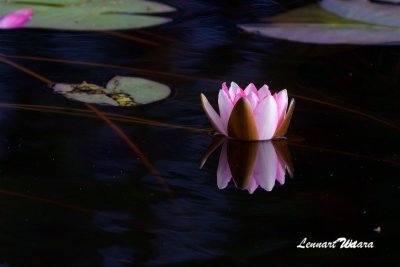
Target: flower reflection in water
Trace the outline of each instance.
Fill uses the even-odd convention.
[[[243,142],[231,140],[220,137],[214,137],[213,141],[202,160],[200,167],[203,167],[210,154],[218,147],[222,144],[222,148],[219,160],[217,174],[217,179],[218,189],[225,189],[232,178],[235,186],[243,190],[247,190],[251,195],[259,186],[267,191],[271,191],[275,185],[275,181],[278,181],[281,186],[285,183],[286,170],[292,178],[294,170],[289,149],[286,140],[280,140],[260,142]]]

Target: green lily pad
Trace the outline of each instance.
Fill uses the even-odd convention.
[[[400,29],[396,29],[385,27],[356,24],[345,27],[339,27],[334,25],[311,23],[272,23],[274,24],[260,25],[252,25],[240,26],[246,31],[259,34],[264,36],[298,42],[324,44],[396,44],[400,43]]]
[[[371,44],[400,44],[400,27],[395,27],[368,23],[361,21],[344,18],[329,12],[323,9],[317,4],[311,5],[296,9],[264,19],[265,23],[238,25],[244,30],[248,32],[268,37],[299,42],[323,44],[360,44],[364,45]]]
[[[323,9],[317,4],[312,4],[306,6],[291,10],[278,14],[274,16],[263,19],[264,22],[277,23],[320,23],[331,24],[339,26],[343,25],[362,24],[366,24],[356,20],[352,20],[344,18],[327,11]]]
[[[53,85],[54,92],[64,95],[66,98],[87,103],[103,105],[118,106],[129,107],[152,103],[166,98],[170,95],[171,91],[169,87],[163,84],[142,78],[133,77],[116,76],[108,82],[106,87],[102,87],[97,85],[84,82],[80,84],[70,84],[60,83]]]
[[[151,1],[137,0],[64,0],[59,1],[41,0],[30,0],[18,1],[0,0],[0,17],[12,11],[25,7],[29,7],[34,11],[34,15],[30,23],[24,27],[55,29],[64,30],[115,30],[139,28],[161,24],[169,22],[169,18],[152,15],[155,14],[175,11],[175,9],[169,6]]]
[[[368,0],[354,0],[350,1],[346,0],[323,0],[320,4],[322,8],[339,16],[350,19],[355,20],[363,21],[369,23],[390,26],[395,26],[400,27],[400,6],[383,4],[381,3],[375,3]],[[400,1],[390,1],[393,3],[399,3]]]
[[[373,2],[381,3],[396,4],[400,4],[400,0],[370,0]]]

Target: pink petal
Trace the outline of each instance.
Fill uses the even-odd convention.
[[[237,97],[241,98],[239,97],[245,96],[244,92],[235,82],[231,82],[231,87],[230,85],[229,91],[231,98],[232,99],[236,99]]]
[[[270,93],[268,86],[266,85],[264,85],[259,89],[258,94],[260,100],[261,100],[265,98],[270,95],[271,95],[271,91]]]
[[[276,167],[277,169],[276,179],[282,186],[285,182],[285,175],[286,171],[285,167],[285,163],[280,161],[280,159],[278,156],[277,165]]]
[[[254,113],[255,118],[259,136],[259,140],[270,140],[273,136],[276,130],[278,122],[277,110],[277,106],[274,97],[270,95],[259,102],[258,106]]]
[[[221,134],[226,135],[227,135],[221,119],[214,109],[208,101],[204,94],[201,94],[201,100],[203,108],[207,116],[215,130]]]
[[[235,104],[236,106],[236,104],[240,98],[241,99],[243,97],[242,94],[236,94],[232,102],[234,106]]]
[[[33,12],[31,9],[27,8],[23,8],[16,11],[12,12],[0,19],[0,29],[9,29],[18,28],[23,26],[31,20]]]
[[[229,99],[232,101],[229,91],[228,86],[227,88],[226,83],[225,81],[222,85],[221,91],[222,90],[227,94]]]
[[[278,116],[279,120],[278,121],[278,127],[279,127],[283,120],[285,116],[288,104],[288,97],[287,90],[285,89],[273,95],[275,99],[277,104]]]
[[[250,83],[246,88],[244,91],[245,95],[247,96],[252,92],[258,96],[258,92],[256,86],[252,83]]]
[[[223,128],[227,133],[227,127],[229,119],[231,113],[233,108],[233,104],[231,100],[229,98],[229,93],[225,93],[227,92],[223,89],[219,91],[218,102],[219,110]]]
[[[254,177],[250,177],[250,179],[249,183],[247,187],[248,192],[251,194],[253,194],[256,189],[257,189],[258,185]]]
[[[259,98],[258,97],[256,93],[255,95],[255,93],[251,91],[246,97],[249,101],[252,109],[254,111],[256,108],[259,102]]]
[[[272,190],[274,186],[276,177],[276,173],[277,167],[276,169],[278,158],[274,147],[271,142],[261,142],[258,148],[258,152],[253,174],[257,181],[260,186],[264,189],[268,191]]]
[[[227,150],[227,146],[226,141],[223,145],[220,156],[219,161],[217,172],[217,184],[219,189],[224,189],[228,184],[232,177],[228,161]]]
[[[283,120],[279,126],[276,130],[274,134],[273,138],[277,138],[282,137],[285,135],[286,135],[294,110],[295,106],[295,101],[292,97],[291,103],[290,101],[289,107],[285,115]]]

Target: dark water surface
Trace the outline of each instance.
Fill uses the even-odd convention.
[[[8,103],[57,106],[86,109],[84,105],[67,100],[55,94],[41,81],[6,64],[0,63],[0,238],[0,266],[230,266],[386,266],[388,262],[397,261],[400,247],[399,215],[400,185],[398,172],[399,160],[399,122],[400,46],[326,46],[285,42],[246,34],[236,27],[238,23],[255,22],[262,18],[304,4],[308,1],[281,1],[285,5],[278,5],[270,1],[175,1],[165,1],[179,8],[172,23],[143,31],[128,31],[124,33],[160,43],[157,48],[103,33],[65,32],[26,29],[0,32],[0,54],[41,57],[77,61],[88,61],[186,75],[179,77],[114,68],[8,58],[54,81],[75,83],[85,81],[104,85],[114,75],[138,75],[168,84],[175,91],[172,97],[159,103],[136,108],[100,108],[105,112],[132,116],[201,129],[210,128],[209,123],[199,104],[199,94],[203,91],[215,105],[221,82],[235,81],[243,86],[253,81],[258,86],[267,83],[274,91],[286,88],[291,93],[325,102],[321,105],[299,98],[289,132],[288,142],[294,166],[294,178],[287,176],[283,187],[278,182],[270,193],[259,188],[252,194],[236,188],[232,180],[224,190],[218,190],[216,177],[220,148],[212,154],[203,168],[199,170],[199,163],[212,139],[203,132],[127,122],[116,122],[149,160],[160,175],[152,174],[139,157],[107,124],[99,119],[3,106]],[[304,237],[317,242],[332,241],[340,237],[361,241],[374,241],[374,249],[296,249]],[[381,232],[373,231],[380,226]]]

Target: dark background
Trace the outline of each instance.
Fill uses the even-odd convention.
[[[215,106],[222,81],[235,81],[243,87],[253,81],[258,87],[265,83],[274,91],[286,88],[292,93],[325,102],[321,105],[298,98],[288,138],[295,169],[295,176],[268,193],[260,188],[252,195],[236,188],[232,182],[224,191],[217,188],[216,178],[219,150],[211,156],[203,169],[199,170],[199,161],[212,139],[204,134],[183,130],[132,123],[117,123],[158,170],[161,177],[153,176],[127,145],[107,124],[98,119],[2,106],[0,112],[0,266],[218,266],[379,266],[398,261],[399,241],[399,124],[400,46],[313,45],[281,41],[245,34],[236,25],[241,23],[256,22],[262,18],[315,1],[175,1],[162,1],[179,9],[169,24],[139,31],[132,30],[123,32],[159,43],[158,47],[145,45],[99,32],[70,32],[26,29],[0,32],[0,54],[8,56],[31,56],[101,63],[185,75],[181,77],[124,69],[8,58],[54,81],[76,83],[86,81],[103,85],[115,75],[141,76],[167,84],[175,91],[172,97],[162,102],[137,108],[100,108],[104,111],[156,120],[175,125],[209,128],[209,123],[199,104],[199,94],[203,92]],[[10,103],[85,108],[82,104],[67,100],[55,94],[40,81],[8,65],[0,63],[0,103]],[[304,237],[316,242],[332,241],[339,237],[374,242],[375,249],[317,249],[301,250],[295,248]],[[380,234],[373,230],[378,227],[382,228]]]

